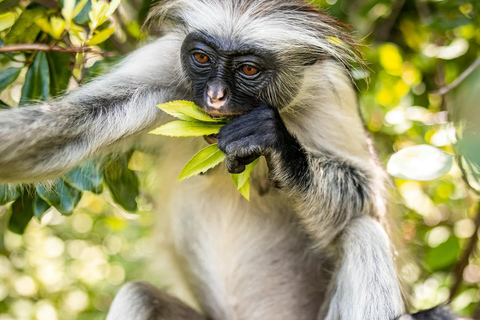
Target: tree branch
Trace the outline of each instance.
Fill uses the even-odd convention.
[[[114,54],[103,51],[99,51],[87,46],[75,46],[64,48],[65,47],[46,45],[48,44],[37,44],[19,44],[0,46],[0,53],[6,53],[24,51],[42,51],[49,52],[72,53],[96,53],[105,56],[110,56]]]
[[[480,66],[480,58],[477,58],[458,78],[449,85],[448,85],[433,92],[431,93],[433,94],[444,95],[448,93],[462,83],[476,68]]]

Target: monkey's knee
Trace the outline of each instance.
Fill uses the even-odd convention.
[[[123,286],[115,298],[108,313],[107,320],[191,320],[205,320],[205,318],[181,301],[165,292],[145,282],[132,282]]]

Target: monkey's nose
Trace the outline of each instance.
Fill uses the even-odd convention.
[[[224,84],[220,82],[214,82],[207,85],[207,94],[209,99],[208,104],[211,107],[217,109],[221,108],[226,102],[228,98],[228,94],[229,92],[228,87]]]

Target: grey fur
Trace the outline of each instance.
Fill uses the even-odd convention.
[[[56,101],[0,113],[0,182],[13,183],[39,181],[61,175],[88,157],[97,156],[114,148],[130,137],[137,136],[165,121],[166,117],[155,108],[155,104],[178,99],[191,100],[191,91],[181,68],[179,52],[184,38],[191,32],[200,32],[225,40],[232,39],[267,49],[277,56],[281,73],[262,94],[264,101],[278,108],[287,129],[296,138],[307,155],[309,172],[301,179],[293,179],[287,163],[277,154],[272,154],[270,178],[285,186],[282,190],[268,188],[268,169],[263,161],[252,175],[252,198],[249,203],[240,197],[223,167],[181,183],[175,181],[180,168],[204,142],[198,138],[178,143],[175,139],[157,138],[165,151],[159,162],[162,182],[160,208],[169,230],[164,232],[175,252],[175,268],[181,271],[180,280],[195,296],[193,303],[210,319],[389,320],[403,315],[404,307],[396,274],[389,239],[383,227],[385,220],[384,173],[377,160],[360,118],[348,69],[351,61],[358,61],[353,39],[331,18],[320,13],[312,6],[300,0],[165,0],[151,12],[151,24],[159,23],[165,36],[127,57],[118,69]],[[127,284],[113,303],[108,320],[185,319],[204,319],[201,315],[177,300],[145,284]],[[319,60],[313,65],[304,66],[305,55]]]

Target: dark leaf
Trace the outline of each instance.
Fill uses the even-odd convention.
[[[33,43],[36,39],[41,29],[35,24],[35,20],[47,14],[47,10],[43,8],[36,8],[30,9],[24,11],[17,20],[10,31],[5,38],[5,44],[26,43]]]
[[[19,234],[23,234],[28,224],[33,216],[33,204],[35,197],[25,190],[20,197],[12,204],[11,209],[11,213],[10,218],[8,224],[8,229],[13,232]]]
[[[13,68],[8,68],[0,72],[0,92],[2,91],[17,79],[21,71],[21,68],[15,68],[11,67]]]
[[[88,14],[91,10],[91,1],[89,0],[85,5],[78,15],[73,19],[75,23],[80,24],[86,24],[89,20],[89,18]],[[77,0],[76,2],[77,4],[82,0]]]
[[[47,57],[49,65],[50,79],[50,93],[52,96],[56,96],[63,92],[63,91],[67,89],[72,72],[69,67],[70,63],[71,55],[69,54],[54,52],[47,53]]]
[[[102,183],[103,179],[102,174],[98,166],[90,162],[88,162],[76,168],[75,168],[69,172],[63,177],[66,182],[70,185],[79,190],[84,191],[90,191],[96,193],[101,193],[103,188]]]
[[[65,183],[63,179],[58,179],[52,189],[48,189],[43,186],[37,186],[37,192],[40,197],[50,205],[54,207],[61,213],[65,215],[71,215],[76,206],[80,200],[82,195],[82,192],[72,187]]]
[[[48,63],[47,58],[45,52],[38,52],[35,57],[33,63],[29,68],[26,75],[25,83],[23,87],[20,102],[19,104],[22,105],[36,99],[46,100],[49,94],[50,88],[50,79]]]
[[[112,160],[109,161],[104,171],[104,176],[105,182],[111,192],[113,199],[126,210],[130,212],[135,212],[137,208],[136,198],[139,194],[139,183],[138,178],[134,172],[128,169],[128,157],[126,155],[125,157]]]
[[[33,210],[34,216],[38,218],[39,219],[42,217],[51,206],[45,201],[37,195],[36,195],[33,202]]]
[[[0,205],[3,205],[16,199],[20,196],[20,194],[17,189],[18,188],[11,187],[7,185],[0,185]]]
[[[10,109],[11,107],[4,102],[5,101],[0,100],[0,109]]]

